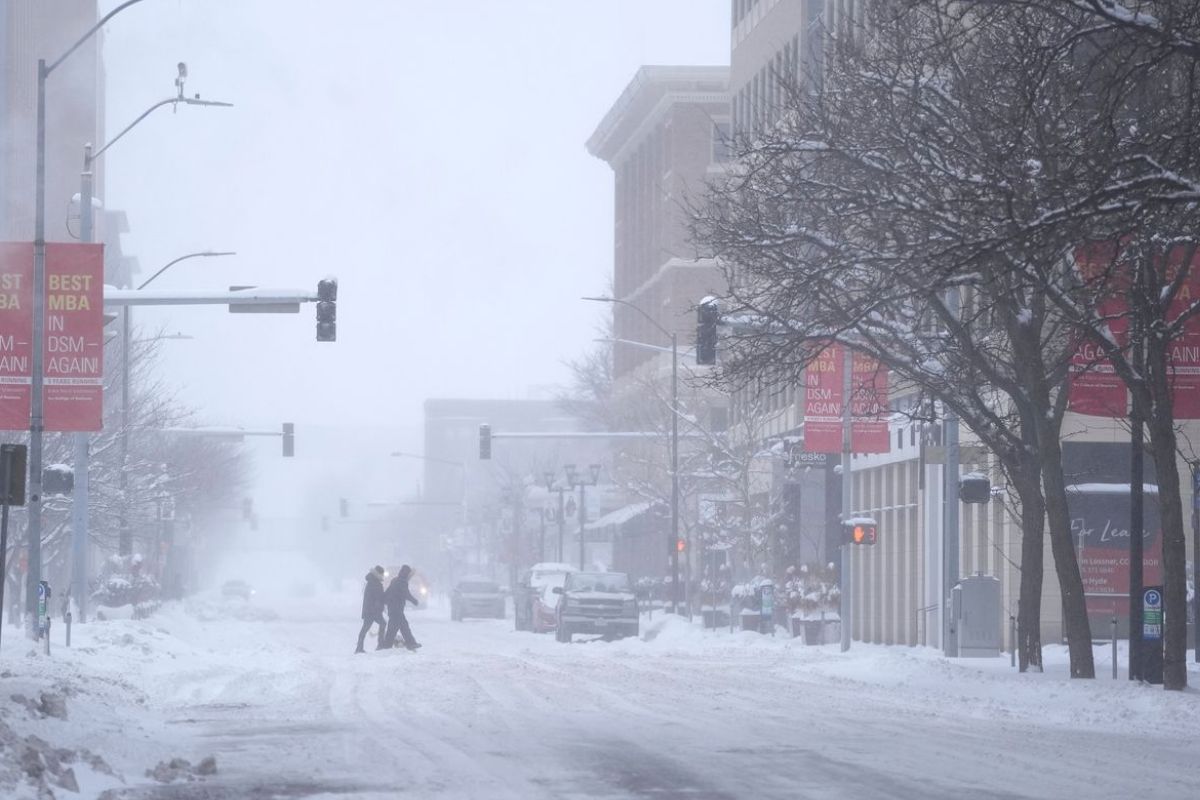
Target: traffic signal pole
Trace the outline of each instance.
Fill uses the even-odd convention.
[[[849,520],[852,512],[851,458],[852,430],[851,414],[852,404],[852,350],[843,344],[843,392],[841,475],[842,534],[845,529],[845,521]],[[840,606],[839,611],[841,634],[841,652],[850,650],[852,638],[852,576],[851,561],[854,550],[847,537],[843,535],[841,544],[840,575]]]

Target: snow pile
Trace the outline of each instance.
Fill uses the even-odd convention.
[[[192,668],[205,669],[213,657],[171,633],[168,626],[190,636],[199,620],[172,604],[150,620],[114,619],[73,626],[71,649],[63,646],[61,623],[53,627],[51,657],[44,655],[43,644],[27,641],[18,627],[5,627],[0,645],[0,797],[15,800],[49,800],[65,797],[93,797],[136,784],[209,780],[217,771],[214,757],[198,752],[196,765],[178,755],[179,737],[168,730],[169,721],[155,702],[170,695],[169,687]]]

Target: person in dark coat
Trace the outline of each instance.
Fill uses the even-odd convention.
[[[416,607],[419,603],[409,590],[409,582],[413,569],[407,565],[403,565],[398,574],[390,583],[384,595],[387,609],[389,623],[383,647],[394,647],[397,633],[402,635],[405,647],[410,650],[415,650],[421,646],[414,638],[404,613],[406,603],[410,602]]]
[[[363,623],[359,633],[355,653],[364,653],[364,642],[366,635],[373,624],[379,624],[379,631],[377,649],[384,648],[386,626],[383,615],[385,604],[383,581],[384,571],[383,567],[376,565],[366,576],[366,585],[364,589],[362,609],[362,617]]]

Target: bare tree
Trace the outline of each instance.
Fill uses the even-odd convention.
[[[965,14],[990,14],[1016,7],[1037,9],[1042,18],[1062,21],[1047,47],[1087,69],[1091,94],[1106,149],[1091,192],[1079,186],[1063,191],[1059,209],[1034,225],[1043,236],[1048,228],[1079,230],[1076,245],[1090,245],[1088,274],[1036,275],[1049,301],[1104,355],[1131,392],[1134,416],[1147,421],[1156,469],[1163,536],[1164,600],[1164,686],[1170,690],[1186,688],[1186,550],[1175,413],[1176,346],[1197,328],[1200,303],[1195,299],[1200,202],[1200,5],[1192,0],[991,0],[962,4]],[[1117,323],[1132,328],[1134,334],[1119,341],[1110,333]],[[1096,269],[1096,251],[1108,262]],[[1123,298],[1115,313],[1112,298]]]
[[[1040,605],[1043,537],[1047,527],[1065,608],[1072,677],[1092,677],[1094,669],[1082,583],[1070,533],[1060,439],[1067,373],[1079,330],[1044,287],[1069,284],[1075,273],[1069,254],[1090,236],[1094,210],[1113,201],[1130,169],[1114,119],[1115,101],[1099,74],[1121,77],[1123,50],[1097,47],[1063,54],[1063,42],[1080,31],[1081,18],[1022,7],[994,8],[966,17],[952,4],[929,1],[870,3],[863,26],[831,44],[823,83],[793,86],[774,123],[739,142],[737,166],[697,217],[696,238],[727,266],[731,289],[724,311],[753,321],[734,335],[720,375],[728,384],[798,382],[809,362],[832,340],[873,355],[891,369],[896,393],[919,392],[941,400],[997,456],[1020,499],[1022,539],[1019,640],[1022,668],[1040,665]]]

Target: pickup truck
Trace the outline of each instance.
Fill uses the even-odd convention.
[[[553,593],[558,595],[556,635],[557,642],[570,643],[574,634],[594,634],[609,639],[639,635],[639,610],[636,596],[626,574],[611,572],[579,572],[567,574],[563,587],[554,587]]]

